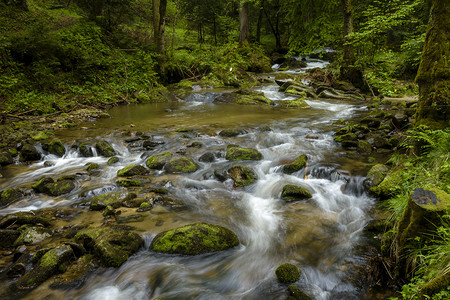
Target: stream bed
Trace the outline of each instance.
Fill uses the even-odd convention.
[[[286,109],[268,106],[248,106],[213,103],[214,98],[227,91],[201,90],[176,103],[159,103],[123,106],[109,110],[110,118],[88,122],[76,128],[61,130],[57,135],[65,144],[66,154],[61,158],[48,154],[40,161],[30,165],[16,164],[6,168],[0,181],[2,188],[28,186],[36,182],[42,175],[57,176],[77,174],[77,188],[64,196],[51,197],[40,194],[33,194],[0,210],[0,216],[20,211],[35,210],[48,207],[80,207],[92,196],[112,191],[127,190],[116,185],[117,171],[131,164],[144,165],[149,156],[165,152],[182,153],[196,161],[200,167],[194,174],[167,174],[163,171],[151,171],[151,184],[166,188],[172,197],[183,203],[182,207],[172,208],[156,206],[150,211],[142,212],[139,221],[128,224],[145,239],[145,245],[119,268],[99,269],[90,275],[87,281],[77,289],[51,290],[46,283],[26,295],[24,299],[210,299],[286,299],[286,285],[276,282],[275,269],[282,263],[290,263],[298,266],[302,273],[297,285],[313,299],[363,299],[366,292],[366,280],[359,272],[366,265],[364,227],[369,221],[374,199],[367,195],[363,187],[364,176],[370,166],[348,155],[333,139],[333,121],[357,117],[367,109],[360,103],[329,100],[306,100],[311,109]],[[234,231],[240,240],[239,246],[226,251],[196,256],[165,255],[149,251],[149,244],[159,232],[199,222],[221,225]],[[263,154],[263,160],[238,162],[254,170],[259,180],[244,188],[234,188],[232,180],[219,181],[214,174],[217,170],[222,172],[236,164],[223,158],[228,143],[256,149]],[[119,163],[107,165],[108,159],[94,153],[94,157],[83,157],[70,145],[77,141],[95,142],[99,138],[106,139],[118,153]],[[282,187],[288,183],[307,188],[312,194],[312,198],[304,201],[288,202],[281,199]],[[306,154],[309,159],[307,168],[289,175],[281,172],[281,166],[302,154]],[[275,83],[258,88],[269,98],[279,100],[293,98],[277,91]],[[238,129],[243,131],[235,137],[220,137],[219,132],[224,129]],[[100,164],[100,173],[91,174],[84,171],[86,163]],[[98,216],[77,220],[91,224],[102,223],[103,217],[99,211]],[[206,152],[214,153],[214,162],[201,162],[197,159]],[[157,146],[146,149],[142,144],[145,139],[154,141]],[[200,143],[202,147],[189,147],[194,142]]]

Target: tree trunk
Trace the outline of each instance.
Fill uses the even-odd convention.
[[[343,13],[343,20],[344,18],[343,27],[344,40],[343,53],[343,67],[347,67],[355,64],[355,60],[354,52],[350,37],[349,36],[353,31],[352,13],[352,9],[351,0],[341,0]]]
[[[248,2],[242,2],[240,6],[239,16],[240,22],[240,34],[239,43],[241,46],[245,44],[248,44],[249,28],[249,19],[248,6]]]
[[[416,80],[419,86],[419,102],[415,117],[415,126],[423,124],[435,129],[444,128],[450,126],[450,111],[449,107],[450,103],[450,22],[450,7],[447,0],[433,0],[431,11],[431,18],[428,25],[422,56]]]
[[[164,41],[165,19],[166,14],[167,0],[153,0],[153,10],[154,36],[157,48],[158,58],[158,64],[160,76],[163,77],[165,76],[165,60]]]
[[[261,37],[261,30],[263,15],[263,10],[262,8],[263,4],[261,4],[261,6],[259,10],[257,23],[256,34],[256,42],[259,43],[260,43]],[[263,1],[264,3],[264,0]]]

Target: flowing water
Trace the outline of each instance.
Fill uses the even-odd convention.
[[[145,239],[147,245],[119,268],[96,271],[80,289],[54,292],[60,299],[152,299],[160,296],[164,299],[285,299],[287,286],[277,283],[275,275],[276,266],[288,262],[297,265],[303,272],[297,284],[314,299],[362,299],[365,292],[364,280],[354,273],[366,262],[359,248],[364,242],[362,231],[369,218],[368,213],[374,202],[362,189],[363,175],[367,166],[347,157],[339,145],[333,141],[332,121],[356,116],[365,110],[364,106],[353,103],[319,100],[307,101],[312,109],[302,110],[265,107],[213,104],[213,99],[225,91],[199,91],[179,103],[136,105],[115,108],[110,111],[112,118],[83,124],[81,128],[63,130],[58,135],[66,143],[67,153],[61,159],[48,154],[40,162],[27,166],[18,164],[7,168],[0,182],[2,187],[28,186],[44,175],[56,176],[79,173],[78,188],[66,196],[54,198],[34,194],[1,210],[1,214],[53,206],[67,206],[78,205],[93,195],[121,189],[115,186],[116,171],[132,163],[144,165],[148,156],[168,151],[172,152],[181,151],[195,160],[206,151],[214,152],[216,159],[213,163],[200,163],[200,169],[191,175],[168,175],[161,171],[153,173],[155,182],[165,186],[174,197],[185,202],[185,207],[178,209],[155,207],[152,211],[143,213],[144,221],[132,224]],[[221,252],[190,257],[158,254],[147,250],[151,241],[158,232],[197,222],[204,222],[223,225],[236,233],[240,241],[239,247]],[[264,160],[239,163],[254,169],[258,176],[256,184],[243,188],[234,188],[231,179],[221,183],[214,176],[214,170],[224,171],[236,163],[223,159],[226,145],[231,143],[258,149],[264,156]],[[119,153],[120,163],[107,167],[107,158],[96,156],[85,159],[68,146],[75,140],[95,141],[99,136],[107,139]],[[295,184],[308,189],[314,197],[305,201],[287,203],[279,197],[285,184]],[[307,154],[309,158],[308,169],[289,175],[282,173],[280,166],[302,154]],[[138,141],[126,140],[128,136],[148,135],[161,145],[151,150],[143,150]],[[259,88],[271,99],[290,99],[273,84]],[[234,138],[222,138],[216,134],[223,128],[239,128],[246,131]],[[101,164],[101,176],[90,176],[83,170],[88,161]],[[45,287],[40,287],[27,298],[40,298],[48,292]],[[202,143],[202,148],[190,148],[186,146],[195,141]]]

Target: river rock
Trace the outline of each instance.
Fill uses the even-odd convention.
[[[147,159],[146,164],[148,168],[153,169],[161,170],[164,166],[170,159],[172,156],[172,154],[168,152],[164,152],[166,153],[151,156]]]
[[[307,154],[303,154],[298,157],[291,163],[284,165],[282,171],[286,174],[291,174],[300,170],[306,166],[308,158],[306,155]]]
[[[292,264],[286,263],[277,267],[275,273],[279,282],[282,283],[293,283],[299,280],[301,275],[301,273],[298,267]]]
[[[51,140],[49,144],[48,152],[55,155],[59,157],[62,157],[65,153],[66,152],[65,148],[63,144],[59,139],[55,138],[56,139]]]
[[[382,182],[388,173],[389,172],[389,168],[385,165],[381,164],[377,164],[372,167],[367,174],[366,178],[364,182],[364,186],[368,189],[369,189],[378,185]]]
[[[250,169],[243,166],[238,165],[230,168],[227,172],[227,173],[231,179],[232,178],[235,187],[241,187],[246,186],[252,184],[256,179],[257,181],[257,177],[253,170]]]
[[[116,153],[112,146],[106,141],[105,140],[101,140],[96,143],[95,147],[99,155],[101,155],[107,157],[113,157]]]
[[[4,190],[3,190],[0,195],[0,207],[4,207],[22,198],[24,196],[23,195],[19,190],[12,188],[8,188]]]
[[[5,166],[13,163],[13,158],[11,154],[7,152],[4,152],[0,153],[0,166]]]
[[[219,132],[219,136],[224,137],[235,137],[237,136],[246,133],[242,130],[236,129],[225,129]]]
[[[129,178],[125,179],[120,179],[115,182],[120,186],[125,187],[138,187],[143,185],[143,183],[141,181],[133,179],[128,179]]]
[[[289,108],[306,109],[311,108],[309,104],[307,104],[305,100],[301,99],[296,99],[294,100],[279,100],[275,101],[277,105],[278,106],[284,108]]]
[[[122,206],[123,202],[124,201],[120,198],[121,194],[117,192],[113,192],[104,194],[101,195],[97,195],[91,198],[90,201],[90,210],[92,210],[96,211],[105,209],[108,205],[112,206],[114,208],[118,208]]]
[[[51,232],[48,230],[44,228],[40,227],[34,227],[31,227],[24,229],[18,239],[15,241],[14,246],[19,246],[24,244],[28,245],[32,245],[40,242],[50,237],[51,237]]]
[[[207,153],[202,154],[199,159],[200,162],[210,163],[215,161],[215,157],[214,153],[210,152],[205,152]]]
[[[77,261],[68,267],[68,268],[64,274],[58,275],[56,276],[54,282],[49,286],[52,288],[61,289],[78,288],[82,286],[85,282],[89,273],[95,269],[95,265],[94,260],[92,255],[88,254],[79,257]]]
[[[260,160],[264,157],[262,155],[258,150],[250,148],[242,148],[238,146],[234,145],[228,145],[227,150],[225,158],[230,161],[252,160]]]
[[[76,234],[75,239],[78,242],[82,243],[86,249],[90,251],[101,260],[102,264],[108,267],[118,267],[124,263],[128,259],[130,255],[134,254],[144,243],[143,239],[136,233],[124,230],[115,230],[108,228],[96,228],[94,229],[89,229],[83,230]]]
[[[14,224],[18,226],[27,224],[30,225],[36,225],[40,224],[44,226],[49,226],[51,225],[50,221],[46,218],[45,217],[37,216],[34,214],[30,212],[19,212],[17,213],[11,214],[4,217],[0,222],[0,228],[4,229]]]
[[[59,196],[70,192],[77,187],[76,186],[73,180],[69,179],[65,179],[59,180],[56,182],[51,178],[46,176],[42,178],[37,182],[31,186],[37,192],[46,194],[52,196]]]
[[[124,177],[139,175],[144,175],[148,173],[148,170],[144,167],[140,165],[132,164],[130,165],[129,165],[124,168],[117,171],[117,176]]]
[[[198,165],[188,158],[184,157],[177,157],[170,159],[164,166],[164,170],[169,173],[192,173],[196,171],[199,167]]]
[[[20,235],[20,232],[16,230],[4,229],[0,229],[0,249],[9,249],[14,247],[14,243]]]
[[[403,173],[408,171],[403,165],[400,165],[389,171],[385,178],[381,182],[381,183],[376,186],[371,187],[369,191],[381,199],[385,199],[396,196],[397,194],[401,192],[401,187],[404,181],[403,177]]]
[[[357,149],[358,152],[362,154],[370,154],[372,151],[372,147],[370,143],[364,140],[358,140]]]
[[[214,99],[213,103],[225,103],[245,105],[272,105],[275,103],[263,95],[265,94],[258,92],[250,92],[246,93],[245,91],[237,91],[239,92],[224,93]]]
[[[39,160],[41,159],[41,155],[36,149],[33,145],[27,144],[25,144],[22,148],[21,153],[20,151],[19,161],[24,162],[34,161]]]
[[[170,254],[194,255],[225,250],[236,246],[240,243],[237,237],[231,230],[221,226],[202,223],[198,223],[185,226],[175,229],[159,233],[153,240],[149,250]]]
[[[301,187],[294,185],[285,185],[283,188],[282,193],[281,195],[283,199],[287,201],[291,201],[302,200],[312,198],[312,197],[311,193],[307,190]]]
[[[310,297],[301,290],[298,286],[294,285],[289,285],[287,289],[289,294],[293,299],[300,300],[311,300],[312,298]]]
[[[69,262],[74,258],[74,254],[72,248],[67,245],[60,245],[50,250],[44,254],[36,265],[21,278],[18,281],[16,285],[18,289],[32,289],[38,286],[59,271],[61,267]]]
[[[90,144],[85,142],[83,143],[81,143],[78,148],[79,152],[82,157],[92,157],[94,156],[92,148]]]
[[[85,165],[85,170],[89,172],[90,171],[96,170],[100,168],[100,165],[96,163],[94,163],[90,162]]]
[[[120,159],[118,157],[114,156],[110,158],[109,158],[107,162],[107,165],[112,165],[120,161]]]

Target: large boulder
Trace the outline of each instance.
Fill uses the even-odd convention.
[[[44,226],[49,226],[51,225],[50,221],[46,218],[45,217],[37,216],[34,214],[30,212],[20,212],[12,214],[11,214],[4,217],[0,222],[0,228],[3,229],[8,227],[14,224],[15,225],[19,226],[20,225],[36,225],[40,224]]]
[[[399,194],[406,175],[405,174],[406,171],[404,165],[400,165],[389,171],[380,184],[375,186],[371,187],[369,191],[376,196],[382,199],[387,199],[395,196]],[[383,173],[379,174],[382,176]]]
[[[293,283],[299,280],[300,278],[301,273],[298,267],[292,264],[286,263],[277,267],[275,273],[279,282],[282,283]]]
[[[144,167],[140,165],[132,164],[130,165],[129,165],[124,168],[117,171],[117,176],[124,177],[139,175],[144,175],[148,173],[148,170]]]
[[[225,250],[236,246],[240,243],[237,237],[231,230],[221,226],[201,223],[194,224],[185,226],[175,229],[159,233],[153,240],[149,250],[170,254],[194,255]]]
[[[225,93],[214,99],[213,103],[225,103],[245,105],[272,105],[275,103],[263,95],[265,94],[258,92],[246,90],[241,90],[229,93]]]
[[[105,140],[101,140],[96,143],[95,147],[98,153],[99,154],[105,157],[113,157],[116,153],[112,146],[106,141]]]
[[[51,232],[47,229],[40,227],[35,226],[37,227],[29,227],[22,230],[21,234],[14,244],[15,246],[19,246],[23,244],[30,245],[36,244],[50,237],[51,237]]]
[[[298,157],[292,162],[283,166],[283,170],[282,168],[283,173],[287,174],[291,174],[300,170],[306,166],[308,158],[306,155],[307,154],[303,154]]]
[[[389,172],[389,168],[385,165],[381,164],[377,164],[372,167],[367,174],[366,178],[364,182],[364,186],[368,189],[369,189],[378,185],[382,182],[388,173]]]
[[[96,228],[94,229],[89,229],[83,230],[76,234],[75,240],[83,245],[86,249],[90,251],[107,267],[118,267],[121,265],[144,244],[143,240],[138,234],[124,230],[115,230],[108,228]]]
[[[69,179],[62,178],[56,182],[51,178],[46,176],[41,178],[38,182],[32,185],[32,188],[37,192],[46,194],[52,196],[59,196],[70,192],[76,188],[76,186],[73,180]]]
[[[34,161],[39,160],[41,159],[41,155],[36,149],[33,145],[27,144],[25,144],[22,148],[21,153],[20,151],[19,161],[24,162]]]
[[[63,266],[75,258],[74,253],[71,247],[67,245],[60,245],[54,248],[53,248],[48,251],[43,255],[35,266],[22,277],[18,281],[16,285],[18,289],[32,289],[38,286],[59,271],[62,265]]]
[[[86,142],[82,143],[81,143],[78,148],[80,155],[84,157],[91,157],[93,156],[93,152],[92,148],[90,144]]]
[[[50,153],[55,155],[61,157],[65,154],[66,151],[64,146],[62,142],[58,139],[56,138],[51,141],[50,141],[48,150],[49,152]]]
[[[242,130],[238,129],[224,129],[219,132],[219,136],[224,137],[235,137],[244,133],[246,133]]]
[[[256,174],[252,170],[248,168],[243,166],[238,165],[232,167],[228,169],[227,173],[229,176],[234,182],[234,186],[237,187],[241,187],[249,185],[253,183],[257,178]]]
[[[91,198],[90,201],[90,210],[92,210],[96,211],[105,209],[107,206],[111,206],[116,209],[122,206],[124,200],[122,199],[121,198],[121,194],[117,192],[111,192],[105,194],[97,195]]]
[[[277,105],[278,106],[284,108],[290,108],[305,109],[310,108],[310,105],[306,103],[306,101],[302,99],[296,99],[294,100],[281,100],[275,101]]]
[[[228,145],[227,150],[225,158],[228,160],[232,161],[251,160],[261,160],[263,157],[261,153],[258,150],[250,148],[242,148],[235,145]]]
[[[160,154],[151,156],[147,159],[146,164],[149,169],[154,169],[161,170],[164,166],[170,159],[172,156],[172,154],[168,152],[167,152]]]
[[[56,276],[54,282],[49,286],[52,288],[64,289],[73,288],[77,288],[83,285],[87,279],[89,272],[94,271],[95,267],[93,256],[89,254],[82,256],[74,263],[68,267],[67,271],[63,274]]]
[[[312,197],[311,193],[307,190],[301,187],[294,185],[285,185],[283,188],[282,193],[281,195],[284,200],[289,201],[294,201],[307,199],[312,198]]]
[[[196,171],[199,167],[198,165],[188,158],[184,157],[177,157],[170,159],[164,166],[164,170],[169,173],[192,173]]]

